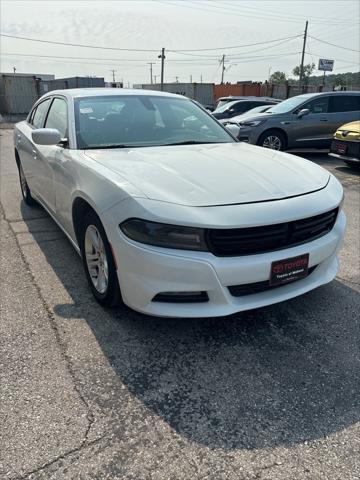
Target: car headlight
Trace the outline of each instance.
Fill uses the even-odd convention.
[[[260,125],[264,123],[265,123],[266,120],[259,120],[257,121],[244,121],[239,124],[242,127],[252,127]]]
[[[134,218],[124,221],[120,226],[122,232],[131,239],[141,243],[167,248],[191,250],[204,251],[208,250],[205,240],[205,231],[201,228],[173,225],[154,222]]]

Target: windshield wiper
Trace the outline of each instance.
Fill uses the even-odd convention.
[[[226,143],[224,142],[219,142],[207,141],[203,141],[190,140],[186,141],[178,142],[175,143],[165,144],[162,146],[170,146],[183,145],[187,145],[204,144],[209,144],[222,143]]]
[[[90,149],[102,149],[121,148],[134,148],[137,146],[122,144],[108,144],[108,145],[90,146],[84,147],[85,150]]]

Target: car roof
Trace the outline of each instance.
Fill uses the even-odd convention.
[[[258,99],[263,100],[265,99],[275,101],[281,101],[281,100],[274,98],[266,96],[257,96],[253,95],[249,96],[233,96],[229,95],[229,96],[220,97],[216,100],[218,101],[223,100],[249,100]]]
[[[68,98],[87,97],[106,96],[126,96],[133,95],[152,96],[173,97],[178,98],[180,97],[186,99],[184,96],[156,90],[136,89],[103,88],[77,88],[73,89],[54,90],[49,92],[42,97],[44,98],[48,96],[60,95],[64,96]]]

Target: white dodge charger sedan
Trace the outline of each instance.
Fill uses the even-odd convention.
[[[76,89],[49,92],[36,103],[25,121],[18,123],[14,131],[15,154],[25,203],[39,202],[60,226],[82,258],[88,282],[96,299],[102,304],[113,305],[123,302],[135,310],[153,315],[180,317],[220,316],[275,303],[300,295],[332,280],[338,269],[337,256],[345,231],[345,216],[342,210],[343,188],[335,177],[316,164],[291,155],[237,142],[236,138],[195,102],[177,95],[141,90]]]

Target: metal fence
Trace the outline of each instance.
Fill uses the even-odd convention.
[[[35,102],[39,97],[39,80],[34,76],[18,76],[4,74],[0,76],[0,113],[5,114],[27,114]]]

